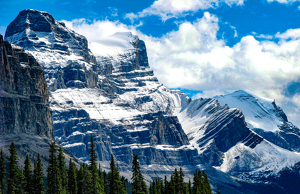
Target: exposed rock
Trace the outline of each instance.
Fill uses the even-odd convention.
[[[8,133],[18,134],[22,133],[31,134],[48,137],[50,139],[54,138],[52,122],[52,112],[49,106],[49,101],[48,103],[49,95],[43,69],[39,66],[33,57],[29,54],[25,52],[23,48],[11,45],[7,41],[3,41],[3,37],[0,35],[0,65],[1,85],[0,92],[1,130],[1,134],[10,134]]]

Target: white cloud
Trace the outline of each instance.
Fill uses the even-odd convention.
[[[84,20],[67,22],[67,25],[79,33],[85,35],[90,42],[96,42],[118,31],[131,31],[146,42],[149,62],[160,82],[170,88],[182,88],[203,91],[202,96],[213,95],[241,89],[247,90],[262,96],[275,99],[282,102],[286,98],[282,95],[282,91],[289,82],[298,80],[300,76],[300,36],[298,36],[300,29],[291,29],[283,33],[274,35],[278,42],[274,42],[270,40],[259,41],[253,36],[245,36],[237,44],[232,47],[226,46],[225,41],[216,37],[219,29],[218,19],[215,15],[205,12],[203,17],[193,22],[185,22],[180,24],[178,30],[170,32],[159,38],[150,37],[136,30],[134,26],[127,26],[119,22],[103,21],[94,21],[90,24]],[[295,97],[291,102],[300,105],[300,99]],[[94,53],[96,48],[90,48]]]
[[[276,2],[280,3],[285,4],[293,3],[298,1],[300,0],[266,0],[269,2]]]
[[[187,12],[194,12],[200,10],[205,10],[211,8],[215,8],[219,6],[220,4],[224,3],[230,6],[235,5],[243,5],[244,1],[245,0],[184,0],[186,1],[180,0],[156,0],[151,6],[136,14],[132,13],[127,14],[126,17],[132,20],[140,17],[144,17],[152,15],[156,15],[161,17],[163,21],[164,21],[172,17],[176,17]]]

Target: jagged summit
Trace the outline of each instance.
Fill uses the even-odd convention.
[[[81,60],[90,63],[96,63],[88,47],[88,42],[85,37],[76,33],[72,30],[66,27],[64,23],[55,20],[52,15],[46,12],[43,12],[31,9],[27,9],[20,12],[18,16],[8,25],[5,35],[5,39],[11,43],[17,45],[24,47],[27,50],[31,51],[34,56],[39,60],[38,62],[44,67],[53,67],[57,66],[64,67],[68,65],[68,60]],[[52,54],[54,50],[56,53]]]
[[[162,177],[181,166],[190,176],[196,168],[210,170],[209,176],[217,183],[229,189],[231,193],[238,193],[232,190],[241,186],[228,175],[233,176],[247,180],[258,181],[262,180],[284,168],[291,166],[300,161],[300,156],[292,152],[276,146],[280,144],[276,140],[274,144],[266,140],[254,127],[255,122],[248,122],[247,112],[257,121],[261,121],[265,119],[272,128],[268,128],[270,132],[283,130],[278,128],[278,123],[285,127],[286,131],[298,130],[290,125],[284,117],[284,112],[272,101],[258,97],[241,90],[231,95],[226,95],[214,98],[201,99],[190,99],[183,93],[177,90],[171,91],[160,83],[154,75],[149,65],[145,43],[136,36],[126,32],[117,33],[89,46],[100,46],[108,51],[111,49],[112,53],[104,52],[95,53],[96,58],[89,52],[87,42],[85,38],[64,26],[61,22],[56,21],[46,13],[33,10],[24,10],[12,23],[6,34],[7,39],[18,45],[24,45],[28,51],[43,65],[48,86],[50,90],[50,104],[53,114],[55,140],[82,160],[87,161],[90,135],[93,134],[99,159],[104,167],[108,167],[108,161],[112,153],[119,162],[119,166],[123,171],[130,170],[132,153],[139,155],[141,167],[148,180],[157,176]],[[290,139],[286,138],[282,142],[294,142],[296,133],[286,133]],[[291,151],[297,146],[293,144]],[[21,30],[16,30],[19,24]],[[248,127],[246,122],[253,125]],[[40,27],[34,25],[40,23]]]
[[[229,104],[228,105],[233,108],[240,108],[245,116],[246,121],[248,126],[254,131],[259,134],[266,139],[273,143],[286,149],[300,151],[299,147],[300,143],[300,129],[298,128],[288,121],[287,117],[283,110],[278,106],[276,105],[275,100],[261,97],[251,93],[241,90],[225,95],[218,96],[214,97],[220,102],[221,105]]]

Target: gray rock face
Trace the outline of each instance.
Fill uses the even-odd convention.
[[[56,21],[51,15],[45,12],[41,12],[36,10],[27,9],[20,12],[13,22],[7,27],[5,38],[7,40],[11,43],[21,46],[30,51],[33,56],[37,59],[39,64],[43,67],[48,86],[50,91],[53,91],[57,89],[71,87],[79,88],[88,87],[92,88],[96,86],[97,80],[97,74],[93,71],[93,67],[96,63],[95,57],[93,56],[88,48],[88,43],[85,37],[78,34],[67,28],[63,22]]]
[[[300,129],[288,121],[287,117],[283,110],[278,106],[276,104],[274,100],[267,100],[251,94],[241,90],[228,95],[216,97],[223,103],[229,103],[229,106],[236,107],[242,102],[241,107],[243,107],[242,110],[245,113],[246,121],[252,130],[267,140],[283,148],[293,151],[299,151],[300,139]]]
[[[228,175],[235,176],[242,179],[255,181],[261,175],[267,176],[278,169],[300,161],[300,157],[269,142],[255,132],[255,127],[248,127],[241,109],[231,108],[227,105],[221,106],[217,99],[191,99],[179,91],[171,91],[159,83],[149,66],[145,43],[137,37],[129,33],[117,33],[107,41],[116,40],[122,38],[121,42],[126,42],[126,49],[114,55],[104,55],[94,57],[88,49],[86,39],[66,27],[63,23],[55,21],[50,14],[33,10],[23,10],[6,31],[6,39],[16,44],[25,46],[28,51],[42,64],[50,91],[50,105],[53,111],[54,132],[56,141],[82,160],[87,161],[90,137],[93,134],[99,159],[104,167],[110,159],[110,154],[114,155],[121,170],[129,172],[133,153],[139,155],[141,168],[147,179],[158,176],[162,177],[181,166],[189,176],[195,168],[208,169],[210,178],[230,191],[235,190],[230,186],[239,187],[236,180],[231,179]],[[279,107],[271,105],[271,109],[277,114],[270,115],[263,111],[255,111],[255,118],[261,119],[265,115],[269,118],[278,117],[284,121],[283,131],[296,130],[288,121],[284,113]],[[297,139],[292,136],[284,137],[282,145],[290,143]],[[253,97],[243,93],[240,99],[244,103]],[[261,105],[254,100],[255,105]]]
[[[2,134],[6,134],[10,133],[17,134],[23,133],[44,136],[53,139],[52,112],[49,106],[49,101],[48,103],[49,96],[43,70],[31,55],[26,53],[23,48],[10,45],[9,43],[3,40],[2,36],[0,36],[0,72],[1,78],[0,99],[1,127],[0,129]]]

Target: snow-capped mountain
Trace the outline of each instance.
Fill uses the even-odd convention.
[[[221,96],[209,99],[191,99],[177,89],[172,91],[160,84],[149,66],[145,43],[136,36],[129,33],[117,33],[99,42],[96,46],[106,48],[104,53],[94,56],[88,49],[87,41],[84,37],[69,29],[61,22],[56,21],[49,13],[32,10],[23,10],[7,28],[5,39],[14,44],[22,46],[37,59],[43,68],[50,92],[50,106],[53,111],[53,121],[55,140],[85,162],[88,158],[88,147],[91,134],[93,133],[99,158],[104,167],[110,159],[110,153],[114,154],[119,163],[121,170],[129,172],[133,153],[138,154],[143,172],[148,179],[158,176],[163,176],[173,171],[175,167],[183,167],[186,173],[191,175],[195,168],[205,169],[213,183],[227,189],[231,192],[246,191],[234,177],[257,182],[277,174],[286,167],[291,167],[300,161],[300,155],[292,151],[297,150],[292,138],[283,137],[283,132],[290,137],[288,130],[294,130],[293,135],[297,135],[298,128],[289,123],[283,111],[271,101],[240,91],[227,96]],[[279,134],[289,147],[285,147],[265,135],[270,133]]]
[[[221,106],[226,104],[233,108],[240,108],[245,116],[248,127],[263,137],[267,140],[283,148],[293,151],[300,151],[300,129],[295,126],[290,122],[288,122],[288,118],[281,108],[276,105],[275,100],[263,98],[250,93],[240,90],[233,93],[225,95],[213,97],[220,102]]]

